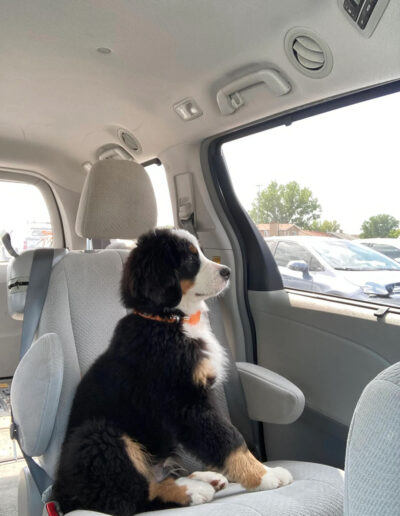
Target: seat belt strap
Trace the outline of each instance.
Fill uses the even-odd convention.
[[[14,421],[11,412],[11,417],[12,421],[10,429],[10,435],[11,439],[15,439],[18,443],[31,475],[36,485],[41,497],[48,487],[52,485],[52,479],[48,475],[45,470],[36,463],[33,458],[27,455],[22,448],[19,441],[18,434],[18,428]]]
[[[33,257],[28,288],[27,289],[21,340],[20,361],[32,344],[40,319],[48,289],[54,255],[54,249],[46,248],[35,250]]]
[[[54,256],[54,249],[46,248],[34,250],[28,288],[27,289],[21,340],[20,361],[31,346],[37,329],[47,294]],[[36,463],[32,457],[26,455],[21,445],[18,434],[18,428],[14,420],[11,412],[11,422],[10,434],[12,439],[16,439],[20,447],[29,470],[41,496],[52,483],[51,479],[43,468]]]

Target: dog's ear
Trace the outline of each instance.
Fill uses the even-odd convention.
[[[165,308],[173,308],[179,304],[182,294],[178,273],[178,258],[173,247],[157,233],[145,235],[139,242],[136,248],[132,250],[124,267],[121,285],[121,295],[123,303],[127,308],[133,308],[144,311],[161,311]]]
[[[177,306],[181,300],[182,292],[177,271],[161,267],[153,268],[152,274],[144,278],[144,280],[141,287],[143,296],[146,300],[151,302],[153,306],[149,307],[156,310],[166,308],[173,308]]]

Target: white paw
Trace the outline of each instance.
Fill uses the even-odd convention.
[[[275,489],[279,487],[287,485],[293,482],[293,478],[290,472],[284,468],[281,467],[271,468],[265,466],[266,474],[262,477],[260,485],[255,488],[250,490],[259,491]]]
[[[190,505],[196,505],[205,503],[211,501],[214,497],[215,491],[212,485],[208,483],[199,480],[195,480],[187,477],[182,477],[175,480],[176,484],[187,487],[187,495],[191,498]]]
[[[276,467],[274,468],[267,468],[267,471],[272,471],[274,475],[278,477],[279,481],[279,486],[285,486],[292,483],[293,482],[293,478],[291,473],[286,469],[282,467]]]
[[[225,476],[219,473],[211,471],[200,471],[190,474],[189,478],[196,480],[198,480],[209,483],[216,490],[214,491],[219,491],[223,489],[228,486],[228,481]]]

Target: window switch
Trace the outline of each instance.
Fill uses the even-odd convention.
[[[345,0],[343,6],[346,11],[351,17],[352,19],[356,21],[358,13],[358,11],[355,7],[350,1],[351,0]]]
[[[358,21],[358,25],[361,29],[365,29],[366,26],[375,7],[377,3],[377,0],[367,0],[363,9],[361,13],[360,17]]]

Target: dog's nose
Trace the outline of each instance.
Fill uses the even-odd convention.
[[[226,280],[228,280],[230,276],[231,272],[230,268],[226,267],[223,267],[220,271],[220,275]]]

